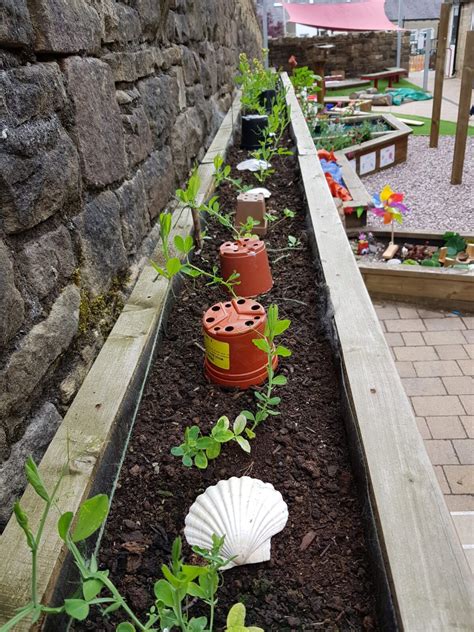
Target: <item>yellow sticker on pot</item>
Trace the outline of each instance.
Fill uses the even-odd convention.
[[[204,334],[204,338],[206,355],[207,360],[216,366],[223,369],[230,369],[230,352],[229,350],[230,346],[228,343],[219,341],[212,338],[206,334]]]

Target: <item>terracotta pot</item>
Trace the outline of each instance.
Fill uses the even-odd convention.
[[[239,298],[223,303],[217,303],[205,312],[203,318],[204,340],[206,352],[204,367],[206,375],[210,381],[220,385],[244,389],[261,384],[267,379],[267,355],[253,344],[252,340],[263,335],[266,322],[266,313],[263,306],[251,299]],[[275,357],[274,368],[278,365]]]
[[[252,193],[240,193],[237,198],[237,206],[235,220],[236,227],[239,228],[246,223],[248,217],[251,217],[260,223],[252,229],[252,232],[260,236],[265,235],[267,230],[267,221],[265,217],[266,208],[264,195],[261,193],[256,194]]]
[[[273,281],[269,264],[265,245],[262,240],[254,238],[246,238],[232,242],[226,242],[220,246],[219,253],[222,278],[228,279],[233,272],[239,273],[239,284],[234,287],[237,294],[242,297],[250,297],[257,296],[269,291],[273,285]]]

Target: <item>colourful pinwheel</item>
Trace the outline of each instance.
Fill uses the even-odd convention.
[[[403,215],[408,212],[408,208],[403,204],[404,194],[402,193],[395,193],[390,186],[386,185],[379,194],[375,194],[373,197],[373,205],[372,212],[378,216],[383,218],[385,224],[389,224],[395,220],[401,225],[403,221]]]

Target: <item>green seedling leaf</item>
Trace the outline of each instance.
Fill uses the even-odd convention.
[[[29,527],[28,518],[21,508],[19,501],[14,503],[13,511],[17,522],[24,533],[29,547],[32,551],[36,545],[34,537]]]
[[[187,628],[188,632],[203,632],[206,630],[207,624],[207,619],[206,617],[202,617],[196,618],[193,617],[188,623],[188,627]]]
[[[40,497],[47,502],[49,501],[49,496],[46,490],[42,481],[36,465],[34,461],[30,455],[27,460],[25,464],[25,469],[26,477],[28,481]]]
[[[187,467],[192,467],[193,463],[193,462],[192,458],[188,455],[184,455],[182,459],[182,463]]]
[[[152,260],[150,260],[150,263],[157,273],[161,276],[168,278],[168,275],[166,271],[162,268],[155,262]]]
[[[136,629],[131,623],[127,622],[121,622],[116,628],[116,632],[136,632]]]
[[[121,603],[119,602],[115,602],[117,603],[113,603],[109,606],[103,611],[103,615],[106,615],[114,612],[121,608]]]
[[[238,626],[244,626],[245,624],[246,609],[243,603],[238,603],[232,606],[228,614],[226,623],[228,628],[232,628]]]
[[[267,400],[267,404],[271,406],[276,406],[281,403],[281,398],[279,397],[272,397]]]
[[[183,253],[185,253],[184,239],[181,235],[176,235],[174,238],[174,244],[177,250]]]
[[[104,494],[100,494],[89,499],[80,506],[77,516],[77,522],[72,537],[72,542],[79,542],[84,540],[91,536],[102,524],[106,518],[109,507],[108,497]]]
[[[58,533],[62,540],[65,541],[68,532],[73,519],[73,512],[64,512],[60,517],[57,524]]]
[[[180,446],[176,446],[171,448],[171,454],[174,456],[183,456],[184,454],[184,450],[182,446],[182,445]]]
[[[265,352],[265,353],[269,353],[270,352],[270,348],[269,344],[266,339],[262,338],[256,338],[258,339],[253,339],[252,342],[257,348]]]
[[[286,377],[282,375],[278,375],[273,378],[273,385],[278,386],[283,386],[287,384],[287,379]]]
[[[204,599],[206,597],[206,593],[205,592],[199,585],[194,582],[190,582],[187,588],[187,594],[193,597],[196,597],[200,599]]]
[[[173,607],[174,603],[173,593],[174,593],[173,587],[165,580],[163,579],[157,581],[154,585],[154,593],[157,600],[161,602],[166,606]]]
[[[173,276],[179,272],[181,271],[182,265],[178,257],[174,257],[169,259],[168,259],[166,263],[166,267],[169,277]]]
[[[205,450],[211,448],[215,443],[215,442],[212,437],[202,437],[198,439],[196,443],[196,447],[201,450]]]
[[[65,599],[64,604],[66,613],[73,618],[79,621],[82,621],[86,619],[89,613],[89,604],[81,599]]]
[[[249,443],[244,437],[240,436],[236,436],[235,439],[236,441],[239,445],[246,453],[250,453],[251,452],[251,448]]]
[[[246,428],[245,431],[246,434],[249,439],[254,439],[256,436],[255,432],[248,428]]]
[[[92,600],[100,593],[104,586],[100,580],[96,579],[89,579],[84,582],[82,587],[84,599],[88,602]]]
[[[273,330],[274,335],[279,335],[281,334],[288,329],[291,323],[291,321],[287,319],[277,321],[274,325]]]
[[[200,452],[195,456],[194,460],[194,464],[200,469],[206,469],[208,465],[208,460],[206,455],[204,452]]]
[[[256,420],[255,419],[254,414],[250,411],[246,410],[242,410],[240,414],[245,416],[247,420],[252,421]]]
[[[266,402],[266,398],[264,394],[260,393],[259,391],[255,391],[254,394],[255,398],[260,401],[265,402]]]
[[[233,424],[233,431],[235,435],[240,435],[244,430],[247,424],[247,419],[244,414],[241,413],[241,414],[237,416]]]
[[[276,349],[276,354],[279,356],[283,357],[287,357],[291,356],[292,352],[287,348],[283,346],[279,345],[278,345]]]
[[[214,441],[212,446],[206,450],[206,455],[210,461],[218,457],[221,451],[221,445],[218,441]]]
[[[186,265],[182,266],[181,271],[188,276],[195,278],[199,277],[201,274],[201,272],[190,267]]]

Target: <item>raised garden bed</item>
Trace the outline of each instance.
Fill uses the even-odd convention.
[[[392,265],[382,259],[382,255],[390,241],[390,230],[377,230],[367,226],[364,231],[371,232],[374,238],[372,251],[377,247],[377,252],[370,252],[366,255],[356,257],[358,266],[370,294],[373,298],[411,302],[415,301],[424,304],[447,309],[458,309],[474,311],[474,269],[463,264],[444,267],[429,267],[421,264],[421,261],[435,258],[441,247],[445,244],[442,232],[414,231],[395,231],[395,244],[399,245],[401,259],[409,259],[413,256],[420,259],[420,264],[410,265],[404,264]],[[349,229],[348,235],[351,240],[353,252],[357,250],[357,231]],[[467,243],[474,243],[474,236],[464,236]],[[401,254],[402,248],[406,248],[408,252]]]
[[[251,621],[269,630],[316,629],[339,630],[362,629],[446,630],[451,626],[467,630],[470,625],[467,586],[469,572],[435,478],[375,314],[366,294],[296,99],[290,89],[288,96],[292,109],[292,131],[298,151],[299,170],[292,158],[275,158],[273,184],[276,210],[281,214],[286,206],[297,212],[289,228],[281,223],[268,238],[272,248],[288,248],[289,230],[302,244],[271,255],[275,286],[261,301],[266,305],[273,299],[294,322],[285,336],[295,355],[281,363],[281,373],[288,376],[288,385],[282,392],[282,416],[268,420],[260,427],[249,458],[229,445],[225,455],[203,472],[182,469],[167,451],[182,438],[182,426],[194,421],[205,427],[224,411],[231,415],[248,404],[248,391],[226,392],[207,383],[203,377],[200,320],[202,313],[221,293],[188,284],[174,305],[167,285],[147,267],[127,308],[111,334],[112,349],[103,350],[39,468],[49,484],[57,478],[68,443],[73,446],[73,458],[59,493],[61,509],[74,511],[91,490],[106,489],[125,444],[124,439],[141,394],[145,370],[152,355],[154,336],[169,306],[174,311],[161,329],[162,338],[121,471],[101,553],[112,563],[112,573],[140,612],[146,609],[152,582],[157,578],[159,562],[168,556],[170,540],[181,530],[189,504],[206,485],[230,474],[260,476],[280,489],[290,508],[290,523],[273,541],[271,563],[226,571],[221,604],[226,605],[246,597]],[[18,528],[11,522],[2,538],[0,556],[5,562],[0,579],[0,611],[3,618],[26,600],[29,556]],[[46,598],[70,586],[56,584],[65,549],[55,533],[55,516],[51,516],[40,560],[39,596]],[[201,167],[201,198],[207,198],[212,188],[210,156],[220,142],[225,148],[232,131],[230,115],[225,132]],[[39,503],[28,489],[21,502],[36,519]],[[192,228],[189,213],[183,212],[175,231],[184,236]],[[350,450],[363,493],[358,499],[347,455]],[[369,553],[363,535],[363,517],[375,564],[369,572]],[[309,211],[305,219],[298,184],[301,176]],[[217,242],[211,241],[203,256],[215,261]],[[107,630],[109,623],[101,620],[89,629]],[[221,239],[222,233],[210,224],[211,236]],[[229,205],[235,198],[222,190]],[[232,162],[240,155],[233,149]]]

